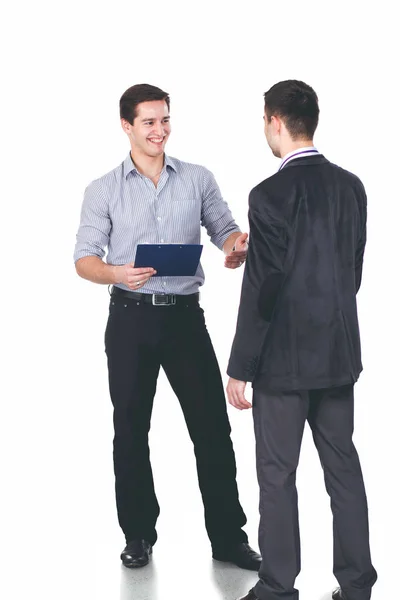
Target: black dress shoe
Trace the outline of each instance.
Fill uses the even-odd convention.
[[[131,540],[127,545],[121,554],[121,559],[125,567],[132,568],[137,568],[142,567],[148,564],[150,556],[152,553],[152,547],[150,543],[144,540]]]
[[[218,561],[227,562],[231,562],[244,569],[255,571],[259,571],[262,559],[260,555],[252,549],[248,543],[241,543],[230,546],[228,549],[222,550],[215,550],[213,553],[213,558]]]
[[[341,589],[342,588],[337,588],[332,594],[332,599],[335,600],[346,600],[346,598]]]
[[[247,595],[237,600],[260,600],[256,595],[253,589],[249,591]]]

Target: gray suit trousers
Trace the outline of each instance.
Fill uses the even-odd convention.
[[[263,560],[255,593],[262,600],[298,600],[298,592],[294,587],[296,578],[300,571],[300,545],[296,480],[296,474],[305,422],[308,421],[324,472],[326,489],[330,497],[333,517],[334,559],[334,572],[347,600],[369,600],[377,575],[371,561],[369,541],[368,508],[361,468],[357,452],[352,440],[354,417],[353,384],[329,389],[295,392],[271,392],[255,389],[253,396],[253,411],[256,442],[257,472],[260,489],[260,512],[259,545]]]

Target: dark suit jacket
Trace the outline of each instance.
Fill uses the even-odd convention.
[[[250,231],[248,255],[243,280],[237,327],[228,367],[228,375],[242,381],[252,381],[254,388],[260,387],[275,390],[315,389],[343,385],[357,380],[362,369],[356,295],[360,286],[366,235],[366,195],[361,181],[354,175],[331,163],[321,155],[294,159],[280,171],[262,182],[251,191],[249,199],[249,219]]]

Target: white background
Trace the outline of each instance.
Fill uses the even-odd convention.
[[[152,83],[171,94],[172,133],[167,150],[171,156],[205,165],[213,171],[238,223],[247,230],[247,192],[279,167],[263,137],[263,93],[278,80],[297,77],[312,85],[320,98],[321,117],[315,143],[326,157],[361,176],[369,197],[368,243],[359,306],[365,370],[356,389],[356,443],[362,461],[369,500],[372,554],[379,576],[373,598],[386,600],[397,595],[399,547],[398,486],[399,353],[398,240],[399,201],[398,180],[398,35],[392,2],[217,2],[18,2],[3,11],[1,30],[2,82],[1,109],[2,173],[2,412],[0,441],[2,464],[1,557],[3,598],[142,600],[234,598],[254,584],[255,574],[211,565],[191,446],[176,399],[162,376],[157,391],[151,437],[152,463],[162,511],[153,565],[137,574],[121,570],[118,556],[124,544],[115,516],[112,463],[112,416],[103,343],[108,300],[107,289],[78,279],[73,267],[72,256],[84,188],[90,181],[117,166],[130,149],[119,125],[118,100],[123,91],[135,83]],[[331,516],[318,459],[306,430],[298,475],[303,559],[298,585],[303,599],[320,599],[335,584],[331,571]],[[235,324],[242,273],[223,269],[223,255],[208,243],[202,260],[207,276],[201,299],[223,374],[226,368]],[[257,544],[258,501],[251,413],[230,410],[241,500],[248,515],[251,544]]]

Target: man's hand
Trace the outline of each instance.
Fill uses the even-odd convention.
[[[121,283],[127,286],[130,290],[136,291],[145,285],[152,276],[156,274],[156,272],[152,267],[140,268],[135,268],[133,263],[120,266],[114,266],[115,283]]]
[[[246,382],[240,381],[230,377],[226,390],[228,398],[229,403],[236,408],[240,410],[252,408],[252,404],[247,401],[244,394],[245,394]]]
[[[246,259],[248,246],[247,242],[248,234],[243,232],[241,235],[236,238],[234,246],[230,252],[226,255],[225,260],[225,267],[232,269],[238,268],[243,264]]]

